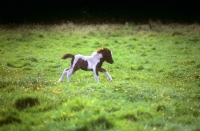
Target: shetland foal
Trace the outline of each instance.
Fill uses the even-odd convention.
[[[67,54],[64,55],[60,58],[63,59],[72,58],[71,63],[71,64],[70,68],[64,70],[61,77],[60,77],[59,81],[60,83],[67,74],[68,82],[70,82],[70,78],[73,73],[79,69],[81,69],[87,71],[93,71],[94,73],[94,77],[97,82],[99,82],[98,71],[105,73],[105,74],[110,81],[112,81],[112,77],[109,74],[106,69],[102,68],[101,67],[104,61],[105,61],[111,64],[114,62],[112,58],[112,52],[107,48],[104,48],[100,49],[95,52],[93,52],[91,56],[85,56],[78,54],[79,55]]]

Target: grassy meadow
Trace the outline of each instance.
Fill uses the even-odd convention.
[[[0,130],[5,131],[99,131],[103,130],[118,131],[200,131],[200,43],[200,25],[196,23],[192,24],[185,24],[173,23],[163,24],[158,21],[156,22],[150,21],[146,24],[136,24],[132,23],[120,24],[81,24],[65,23],[54,25],[43,25],[39,24],[23,25],[0,25],[0,113]],[[66,79],[61,83],[57,82],[64,68],[68,68],[72,59],[62,60],[60,58],[63,54],[68,53],[89,55],[93,52],[102,47],[107,47],[113,51],[114,64],[104,63],[103,67],[108,70],[113,79],[113,82],[108,81],[104,74],[99,73],[100,78],[100,82],[96,83],[92,72],[78,71],[71,77],[71,82],[68,84]]]

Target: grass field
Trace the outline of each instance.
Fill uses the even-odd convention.
[[[149,24],[108,24],[90,25],[66,23],[55,25],[22,25],[18,26],[12,25],[7,26],[0,25],[0,86],[0,130],[5,131],[97,131],[101,130],[120,131],[149,131],[153,130],[164,131],[200,131],[200,43],[200,24],[183,24],[173,23],[163,24],[160,22],[149,21]],[[114,64],[104,63],[103,67],[107,69],[113,78],[113,82],[108,81],[104,74],[100,74],[100,83],[96,83],[92,72],[79,71],[72,75],[71,82],[67,84],[67,80],[61,83],[57,82],[64,68],[69,67],[70,59],[62,60],[60,58],[63,54],[68,53],[89,55],[96,50],[103,47],[107,47],[113,51]]]

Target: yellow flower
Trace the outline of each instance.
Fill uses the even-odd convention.
[[[49,117],[53,119],[55,117],[52,115]]]
[[[71,117],[75,116],[75,113],[73,113],[72,112]]]

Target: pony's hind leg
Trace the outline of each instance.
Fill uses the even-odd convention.
[[[65,76],[66,76],[69,69],[64,69],[60,78],[58,81],[58,82],[62,82]]]
[[[67,72],[67,77],[69,83],[71,79],[71,75],[73,74],[73,68],[70,68]]]

